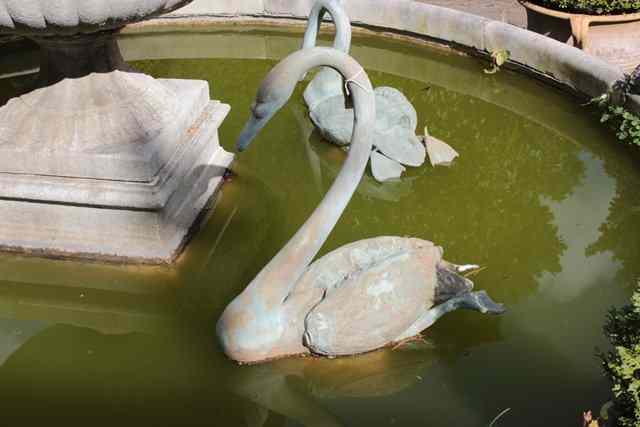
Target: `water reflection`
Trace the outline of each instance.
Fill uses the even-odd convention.
[[[616,281],[625,284],[629,290],[634,288],[636,280],[640,275],[640,265],[635,254],[640,251],[640,230],[635,226],[640,220],[640,194],[637,183],[633,177],[637,175],[640,170],[640,157],[635,146],[620,146],[615,151],[615,156],[601,154],[604,164],[604,168],[607,174],[615,179],[616,183],[615,195],[609,206],[609,214],[605,222],[599,227],[600,237],[587,248],[587,255],[592,255],[611,252],[615,260],[622,265],[616,277]],[[596,147],[597,152],[602,152],[602,147]]]
[[[346,401],[367,403],[372,400],[384,399],[384,406],[389,410],[409,391],[423,383],[429,383],[432,367],[443,360],[443,351],[435,344],[415,344],[396,350],[384,350],[358,357],[333,360],[308,358],[284,360],[264,365],[239,367],[227,360],[201,335],[186,324],[170,333],[149,334],[136,332],[122,335],[105,335],[92,329],[40,323],[31,325],[26,338],[0,368],[0,395],[11,410],[2,414],[4,419],[36,420],[39,414],[25,413],[23,409],[37,403],[47,402],[47,416],[60,416],[59,422],[76,417],[86,417],[99,401],[102,425],[124,416],[148,417],[159,420],[168,415],[179,415],[183,423],[197,425],[211,417],[214,410],[217,425],[245,425],[252,426],[289,425],[285,420],[292,420],[307,426],[334,426],[359,424],[360,417],[367,417],[340,405]],[[417,406],[404,409],[404,416],[415,418],[423,417],[428,408]],[[114,415],[105,408],[119,407]],[[422,390],[428,398],[433,391]]]
[[[214,208],[215,213],[207,222],[196,238],[178,261],[177,268],[180,275],[181,285],[178,291],[178,308],[183,316],[212,325],[235,295],[246,286],[281,246],[283,235],[281,223],[286,216],[286,209],[271,187],[241,165],[234,165],[236,173],[223,187],[222,192]]]
[[[1,367],[10,356],[30,339],[51,324],[49,322],[33,320],[0,319],[0,365]]]
[[[429,367],[439,358],[434,350],[416,348],[406,349],[384,350],[353,358],[345,358],[333,360],[306,358],[281,361],[267,365],[244,368],[231,378],[230,387],[236,393],[252,401],[261,407],[286,416],[307,426],[333,426],[344,425],[335,414],[323,406],[323,401],[342,398],[367,399],[392,396],[415,385],[427,375]]]
[[[567,248],[560,257],[561,268],[557,273],[543,272],[538,279],[541,293],[547,294],[560,301],[571,300],[603,282],[612,283],[620,266],[614,259],[611,251],[588,255],[587,249],[600,238],[600,226],[606,223],[610,208],[616,193],[616,181],[605,173],[603,161],[584,151],[579,157],[585,167],[584,177],[581,183],[572,191],[571,195],[560,201],[555,201],[548,197],[541,195],[541,203],[549,208],[553,214],[553,221],[557,228],[559,236]]]

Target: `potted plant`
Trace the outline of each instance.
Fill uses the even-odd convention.
[[[640,0],[518,0],[527,9],[528,29],[540,33],[582,49],[622,67],[626,70],[630,70],[640,63]]]

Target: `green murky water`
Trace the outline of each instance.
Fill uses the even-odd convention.
[[[601,375],[594,348],[606,346],[600,330],[608,307],[626,301],[640,272],[640,170],[637,153],[620,145],[597,122],[596,117],[573,100],[537,82],[509,72],[486,76],[478,60],[377,39],[356,38],[353,54],[365,65],[375,85],[394,85],[406,94],[433,135],[450,142],[462,155],[453,168],[413,168],[401,182],[379,185],[368,175],[322,252],[359,239],[380,235],[417,236],[442,244],[449,260],[487,265],[475,284],[506,304],[510,311],[499,319],[461,311],[448,316],[426,332],[427,343],[342,360],[292,360],[254,367],[239,367],[224,358],[214,340],[214,323],[224,307],[292,235],[318,203],[339,170],[345,154],[323,142],[309,125],[300,91],[247,152],[237,157],[235,178],[225,185],[215,211],[175,267],[142,267],[90,264],[0,256],[0,422],[1,426],[50,425],[357,426],[486,426],[500,411],[510,408],[496,426],[576,425],[581,410],[598,408],[608,399],[607,386]],[[134,34],[122,38],[123,51],[136,67],[157,77],[204,79],[210,81],[212,97],[229,103],[234,108],[220,131],[223,144],[231,151],[259,82],[278,58],[297,48],[301,34],[243,28],[194,32]],[[2,75],[34,67],[36,54],[8,52],[0,61]],[[5,102],[29,84],[29,75],[0,79],[0,98]]]

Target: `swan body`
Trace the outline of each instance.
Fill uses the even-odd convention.
[[[471,293],[472,282],[457,274],[469,267],[459,267],[442,260],[442,249],[427,241],[394,237],[384,237],[352,243],[312,262],[342,214],[363,176],[372,146],[370,136],[371,124],[375,118],[375,103],[369,80],[359,64],[345,53],[329,48],[309,48],[292,54],[276,66],[263,81],[252,109],[252,115],[239,138],[238,149],[245,149],[257,134],[292,95],[297,81],[308,71],[319,66],[329,66],[341,73],[349,83],[355,114],[351,148],[341,171],[321,203],[294,236],[243,291],[227,306],[217,324],[217,334],[224,351],[231,358],[242,363],[254,363],[294,355],[313,354],[329,356],[347,355],[368,352],[417,335],[445,313],[458,308],[468,308],[490,313],[502,313],[502,306],[494,303],[485,293]]]
[[[314,262],[300,279],[292,298],[301,293],[306,300],[304,322],[302,326],[303,344],[311,353],[329,356],[341,356],[364,353],[416,336],[449,310],[437,310],[426,316],[434,306],[458,298],[455,308],[465,307],[484,312],[498,313],[502,311],[502,307],[494,303],[483,293],[471,293],[473,283],[459,274],[458,270],[465,269],[442,260],[443,250],[431,242],[419,239],[384,236],[360,241],[343,246]]]
[[[374,178],[381,182],[400,177],[406,169],[403,165],[417,167],[423,165],[427,154],[436,153],[435,157],[431,158],[431,164],[450,164],[458,153],[452,159],[450,146],[446,151],[440,151],[442,145],[436,145],[427,153],[420,137],[416,136],[418,118],[415,108],[399,90],[389,87],[379,87],[374,90],[376,106],[376,118],[372,135],[374,149],[371,158],[371,168]],[[303,94],[310,113],[311,120],[325,139],[338,146],[346,146],[350,144],[354,117],[352,109],[346,107],[344,79],[332,69],[322,69],[310,83]],[[315,47],[318,32],[324,15],[327,11],[333,18],[336,28],[335,48],[348,54],[351,43],[351,30],[350,21],[340,0],[317,0],[309,16],[309,21],[302,48]]]

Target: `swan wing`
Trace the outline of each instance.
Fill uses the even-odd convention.
[[[426,151],[424,146],[415,134],[417,123],[417,113],[415,109],[403,93],[396,89],[389,87],[380,87],[375,89],[376,101],[376,121],[373,144],[387,157],[400,163],[409,166],[418,167],[425,163]]]
[[[414,132],[401,125],[396,125],[391,127],[387,127],[383,130],[376,126],[372,136],[373,145],[388,158],[405,165],[416,167],[421,166],[426,161],[426,149]],[[346,109],[344,103],[344,96],[335,96],[322,102],[310,111],[311,120],[326,140],[338,146],[346,146],[350,144],[353,132],[354,114],[353,109]]]
[[[354,109],[345,109],[345,98],[342,96],[334,96],[324,100],[310,110],[310,116],[314,124],[318,129],[323,137],[332,143],[341,146],[350,145],[352,137],[354,124]]]
[[[418,122],[417,112],[411,103],[402,92],[394,88],[388,87],[379,87],[375,89],[377,118],[376,125],[376,129],[382,130],[397,126],[401,126],[409,131],[415,133]]]
[[[398,90],[387,87],[375,88],[376,114],[374,145],[378,146],[388,157],[410,166],[419,166],[423,164],[426,155],[424,147],[414,133],[417,126],[417,114],[415,109],[404,95]],[[337,145],[344,146],[350,144],[352,136],[354,123],[354,111],[345,107],[346,102],[342,91],[343,81],[334,75],[335,71],[329,69],[321,71],[308,87],[304,95],[313,123],[320,131],[324,138]]]
[[[424,307],[433,305],[437,280],[436,267],[441,259],[442,249],[422,240],[384,237],[359,242],[343,247],[321,259],[310,268],[309,273],[315,272],[317,279],[309,284],[315,287],[324,286],[326,295],[307,315],[305,321],[305,344],[313,353],[329,355],[345,355],[362,353],[380,348],[390,343],[413,324],[423,312]]]
[[[383,132],[376,130],[373,136],[373,145],[387,157],[404,165],[416,167],[423,165],[426,159],[426,151],[425,147],[417,136],[412,132],[400,126],[396,126]]]
[[[383,182],[394,179],[399,179],[406,170],[406,168],[399,163],[385,156],[377,151],[372,151],[371,158],[371,170],[374,178],[379,182]]]
[[[330,98],[338,96],[343,97],[343,93],[344,81],[341,75],[337,71],[326,67],[321,69],[316,76],[307,87],[303,95],[305,102],[310,110],[314,110],[320,104]]]

